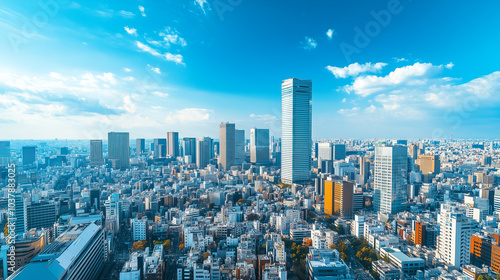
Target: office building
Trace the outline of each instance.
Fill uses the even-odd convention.
[[[228,170],[231,166],[235,165],[235,151],[236,147],[235,140],[236,133],[235,132],[235,124],[227,123],[221,123],[219,129],[220,152],[219,159],[219,164],[223,170]]]
[[[353,185],[351,182],[343,181],[334,181],[328,180],[324,182],[325,186],[324,208],[324,212],[329,215],[334,215],[347,218],[351,218],[353,211]]]
[[[419,153],[418,145],[414,144],[410,144],[408,147],[408,153],[411,159],[416,160],[418,157]]]
[[[23,146],[22,149],[22,157],[23,165],[32,165],[35,163],[36,159],[36,146]]]
[[[167,155],[171,157],[176,158],[179,156],[179,137],[178,132],[168,132],[167,135]]]
[[[209,159],[211,159],[215,157],[214,141],[215,140],[209,137],[204,137],[203,140],[207,141],[209,146]]]
[[[333,150],[333,159],[336,160],[344,160],[346,157],[346,148],[345,144],[334,144],[332,148]]]
[[[440,173],[440,161],[439,156],[435,155],[419,155],[417,160],[417,164],[420,166],[420,170],[424,175],[427,174],[431,173],[436,174]]]
[[[26,207],[27,209],[27,230],[35,229],[48,228],[52,228],[56,220],[56,206],[54,203],[44,202],[39,203],[32,203]]]
[[[191,160],[190,161],[185,163],[191,163],[195,162],[196,158],[196,138],[185,137],[181,139],[180,146],[181,144],[180,151],[180,155],[185,158],[189,158]]]
[[[425,262],[423,259],[410,257],[396,248],[381,248],[381,257],[389,257],[389,263],[393,265],[401,271],[405,275],[411,276],[416,275],[418,270],[424,271],[425,266]],[[402,278],[407,280],[407,277]]]
[[[90,189],[90,196],[89,194],[90,204],[91,208],[93,208],[96,210],[100,209],[100,190],[98,189]]]
[[[449,203],[441,204],[440,214],[438,215],[439,235],[437,239],[437,257],[442,261],[453,267],[459,268],[470,263],[470,248],[471,236],[476,230],[476,222],[465,216],[465,209],[462,209],[457,203],[447,202]]]
[[[15,202],[15,232],[18,238],[22,238],[24,233],[28,230],[27,227],[27,206],[26,201],[22,196],[21,192],[17,192],[14,196]]]
[[[129,168],[130,164],[129,165],[130,157],[130,153],[129,132],[108,132],[108,160],[110,163],[112,168],[119,169],[125,169]]]
[[[269,164],[269,129],[260,129],[254,128],[250,130],[250,159],[251,163],[258,164]]]
[[[306,258],[306,271],[308,280],[321,279],[352,279],[349,268],[344,261],[340,258],[340,254],[337,250],[327,249],[309,249],[309,252]]]
[[[312,84],[311,80],[303,80],[293,78],[282,81],[282,121],[281,154],[281,181],[286,184],[303,183],[310,181],[311,164],[312,130]]]
[[[47,246],[35,257],[27,264],[10,276],[9,279],[16,280],[49,279],[59,279],[63,280],[78,279],[97,279],[104,263],[104,231],[94,223],[75,225],[61,235],[52,243]]]
[[[136,218],[132,219],[132,228],[133,242],[137,241],[146,240],[147,221],[147,217],[144,217],[141,219]]]
[[[404,211],[406,208],[405,204],[407,197],[406,193],[407,189],[407,150],[405,146],[395,145],[397,146],[392,146],[384,144],[380,144],[375,147],[375,161],[374,184],[374,196],[373,201],[374,209],[377,211],[388,214],[395,214]]]
[[[136,155],[146,154],[145,143],[145,139],[141,138],[137,138],[139,139],[136,139]]]
[[[318,166],[321,170],[322,173],[333,173],[333,143],[316,143],[317,145],[317,152]]]
[[[364,185],[368,183],[370,175],[370,168],[371,164],[366,158],[362,157],[361,156],[360,165],[360,169],[359,180],[358,180],[361,185]]]
[[[245,163],[245,131],[236,129],[235,132],[235,165],[241,165],[244,161]]]
[[[162,158],[166,158],[167,152],[167,139],[163,138],[157,138],[153,140],[154,146],[154,158],[157,159]]]
[[[10,141],[0,141],[0,166],[7,166],[10,162],[11,153],[10,148]]]
[[[205,168],[209,163],[210,157],[210,142],[206,140],[201,140],[201,139],[197,141],[196,146],[197,147],[196,154],[196,163],[198,168],[201,169]]]
[[[102,140],[90,140],[90,153],[89,158],[91,167],[92,166],[100,166],[104,164],[103,149],[103,145]]]

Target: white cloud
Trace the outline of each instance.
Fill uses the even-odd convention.
[[[169,122],[174,122],[178,121],[183,122],[192,122],[207,121],[211,119],[213,112],[213,111],[209,109],[195,108],[188,108],[180,110],[171,113],[167,116],[166,121]]]
[[[127,11],[121,10],[119,13],[122,17],[127,18],[132,18],[136,15],[134,13]]]
[[[148,64],[148,67],[150,67],[150,69],[154,72],[158,74],[161,74],[161,72],[160,68],[156,67],[151,66],[153,65]]]
[[[360,74],[368,72],[376,72],[380,71],[383,67],[387,65],[387,63],[382,63],[380,62],[373,64],[371,62],[363,64],[360,64],[356,62],[345,67],[339,68],[341,67],[327,66],[326,69],[328,70],[337,78],[344,78],[352,76],[352,77],[357,76]]]
[[[302,47],[307,50],[311,50],[316,48],[318,44],[317,43],[314,39],[307,36],[305,36],[304,41],[302,43]]]
[[[187,45],[186,41],[184,38],[180,37],[180,35],[178,31],[170,27],[166,27],[164,31],[160,32],[159,34],[164,40],[168,47],[171,44],[177,44],[182,46],[183,47]]]
[[[408,86],[418,86],[424,84],[428,78],[433,76],[441,71],[443,67],[442,65],[436,66],[429,63],[414,63],[416,64],[397,68],[385,76],[366,75],[357,77],[351,85],[344,87],[348,93],[353,92],[358,95],[367,96],[375,93],[387,91],[399,85],[404,84]]]
[[[137,36],[137,30],[134,28],[130,28],[127,26],[124,27],[124,28],[127,33],[131,35]]]
[[[125,96],[123,100],[124,104],[124,109],[129,113],[135,113],[136,111],[136,107],[133,101],[132,100],[131,96],[127,95],[128,96]]]
[[[342,103],[345,103],[346,102],[346,98],[343,98]]]
[[[132,70],[130,68],[124,67],[123,70],[125,72],[131,72]]]
[[[136,41],[136,44],[138,48],[142,51],[146,52],[158,57],[161,57],[166,60],[169,61],[175,62],[177,64],[185,65],[183,61],[183,56],[179,54],[173,54],[168,52],[162,55],[157,51],[149,46],[138,41]]]
[[[145,17],[146,17],[145,10],[146,9],[142,6],[140,4],[138,7],[140,11],[142,16]]]
[[[394,57],[392,58],[397,62],[406,62],[409,60],[405,58],[400,58]]]
[[[206,14],[206,5],[208,5],[208,2],[205,0],[195,0],[195,4],[200,7],[205,14]]]
[[[269,114],[260,115],[256,114],[250,114],[250,117],[256,119],[260,121],[268,121],[277,120],[278,118],[277,116]]]
[[[326,33],[326,34],[328,38],[328,39],[332,39],[332,38],[334,34],[334,30],[332,29],[328,29]]]
[[[350,109],[341,109],[337,112],[343,115],[349,116],[353,116],[357,114],[357,112],[361,109],[358,107],[354,107]]]
[[[154,92],[150,92],[154,95],[160,97],[168,97],[168,93],[164,93],[160,91],[152,91]]]
[[[455,65],[451,62],[447,64],[444,66],[448,69],[452,69],[454,66]]]

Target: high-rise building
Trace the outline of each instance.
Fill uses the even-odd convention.
[[[269,163],[269,129],[260,129],[254,128],[250,130],[250,162],[257,164],[265,164]]]
[[[231,166],[235,164],[235,151],[236,147],[235,140],[236,133],[235,132],[235,124],[227,123],[221,123],[219,129],[220,152],[219,159],[219,164],[223,170],[228,170]]]
[[[325,186],[325,198],[324,207],[325,213],[331,215],[335,215],[346,218],[352,218],[353,210],[353,183],[345,181],[334,181],[328,180],[324,182]]]
[[[181,156],[185,157],[190,155],[193,162],[196,158],[196,138],[190,138],[186,137],[182,139],[181,144]]]
[[[167,154],[167,139],[163,138],[157,138],[153,140],[154,146],[154,158],[158,159],[159,158],[165,158]]]
[[[241,165],[245,160],[245,131],[236,129],[235,132],[235,164],[237,165]]]
[[[104,164],[103,149],[103,145],[102,140],[90,140],[90,154],[89,158],[91,167],[92,166],[99,166]]]
[[[0,141],[0,166],[6,166],[9,164],[11,155],[10,148],[10,141]]]
[[[124,169],[129,168],[130,164],[130,153],[129,132],[108,132],[108,160],[113,168],[118,169]]]
[[[424,175],[427,174],[431,173],[436,174],[440,172],[440,161],[439,156],[435,155],[419,155],[417,161],[417,163],[420,167],[420,169]]]
[[[196,154],[196,163],[198,168],[201,169],[205,168],[209,163],[210,157],[210,145],[209,141],[203,139],[201,139],[197,141],[196,146],[197,147]]]
[[[69,155],[69,148],[67,147],[60,147],[60,155]]]
[[[370,168],[371,164],[370,163],[365,157],[361,157],[360,164],[360,171],[359,182],[361,185],[365,185],[368,182],[370,174]]]
[[[8,278],[14,280],[51,279],[59,279],[63,280],[76,279],[97,279],[104,263],[105,248],[104,247],[104,232],[101,227],[93,223],[88,224],[79,224],[72,227],[59,236],[54,242],[47,246],[35,257],[29,263],[18,270]]]
[[[178,132],[168,132],[167,135],[167,155],[173,157],[173,158],[177,158],[179,155],[179,137]]]
[[[416,158],[417,160],[418,154],[418,145],[414,144],[410,144],[408,147],[408,152],[410,157],[415,160]]]
[[[21,192],[17,192],[14,196],[15,202],[15,233],[18,237],[22,237],[24,233],[28,230],[27,227],[27,208],[26,201],[22,196]]]
[[[333,147],[333,156],[334,160],[344,160],[346,157],[346,148],[345,144],[334,144]]]
[[[144,154],[146,152],[145,145],[145,139],[141,138],[137,138],[139,139],[136,139],[136,154],[139,155]]]
[[[375,146],[375,161],[374,184],[374,196],[373,200],[374,208],[377,211],[388,214],[395,214],[406,209],[405,203],[407,198],[406,189],[407,191],[407,166],[408,162],[407,157],[407,150],[405,146],[396,145],[394,146],[383,144]]]
[[[212,138],[208,137],[204,137],[204,140],[207,141],[208,141],[209,149],[209,159],[211,159],[215,157],[214,142],[214,141]]]
[[[140,219],[136,218],[132,219],[132,229],[133,241],[137,241],[146,240],[147,219],[145,216],[143,219]]]
[[[44,202],[40,203],[33,203],[27,206],[27,230],[35,229],[48,228],[54,227],[53,226],[56,221],[56,205],[53,203]]]
[[[295,78],[291,78],[283,81],[282,86],[282,121],[281,154],[281,181],[288,184],[297,183],[304,183],[310,180],[311,165],[312,131],[312,84],[311,80],[303,80]]]
[[[89,194],[90,202],[90,206],[93,208],[97,210],[100,209],[100,190],[98,189],[90,189],[90,196]]]
[[[333,143],[317,143],[317,150],[318,166],[321,167],[323,161],[333,161],[334,157],[333,156]],[[325,173],[325,170],[322,169],[322,172]]]
[[[35,163],[36,159],[36,146],[23,146],[22,149],[22,157],[23,165],[31,165]]]
[[[442,261],[453,267],[460,268],[470,263],[470,248],[471,236],[476,230],[476,222],[465,216],[465,209],[460,208],[459,204],[448,202],[448,203],[442,204],[438,218],[439,231],[440,233],[437,239],[437,257]]]

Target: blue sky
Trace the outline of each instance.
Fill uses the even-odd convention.
[[[179,131],[182,136],[218,136],[218,124],[223,121],[235,122],[239,128],[248,130],[253,127],[270,128],[273,135],[280,135],[280,80],[293,77],[313,80],[313,138],[427,138],[432,137],[497,138],[500,124],[500,1],[346,1],[342,0],[308,1],[207,0],[127,1],[92,1],[42,0],[40,6],[27,1],[3,1],[0,5],[0,123],[2,139],[105,138],[108,131],[131,131],[131,137],[164,137],[167,131]]]

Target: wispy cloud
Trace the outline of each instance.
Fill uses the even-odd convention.
[[[150,69],[154,72],[158,74],[161,74],[161,72],[160,68],[151,66],[152,65],[148,64],[148,67],[150,67]]]
[[[122,17],[127,18],[131,18],[135,17],[135,14],[129,11],[122,10],[120,11],[119,12],[119,13]]]
[[[357,76],[360,74],[368,72],[376,72],[380,71],[383,67],[387,65],[387,63],[382,63],[380,62],[373,64],[371,62],[363,64],[360,64],[356,62],[345,67],[341,67],[327,66],[326,69],[330,71],[336,78],[340,78],[353,77]]]
[[[167,122],[174,122],[178,121],[183,122],[192,122],[207,121],[211,119],[213,112],[213,111],[209,109],[197,108],[185,108],[187,109],[178,110],[169,114],[166,119]]]
[[[142,16],[145,17],[146,17],[145,10],[146,9],[142,6],[140,4],[138,7],[140,11]]]
[[[177,44],[183,47],[187,45],[186,41],[184,38],[180,37],[179,32],[173,28],[169,27],[167,27],[163,32],[162,30],[159,34],[163,39],[167,45],[168,46],[171,44]]]
[[[208,2],[205,0],[196,0],[194,1],[195,5],[199,6],[203,12],[204,13],[206,14],[206,10],[208,6]]]
[[[134,28],[130,28],[127,26],[124,27],[124,28],[127,33],[131,35],[137,36],[137,30]]]
[[[154,56],[160,57],[168,61],[171,61],[176,63],[177,64],[185,65],[183,61],[183,56],[179,54],[173,54],[168,52],[164,54],[159,53],[158,51],[149,46],[138,41],[136,41],[136,45],[141,51],[149,53]]]
[[[307,50],[311,50],[316,48],[318,44],[317,43],[314,39],[307,36],[305,36],[304,41],[301,42],[302,47]]]

